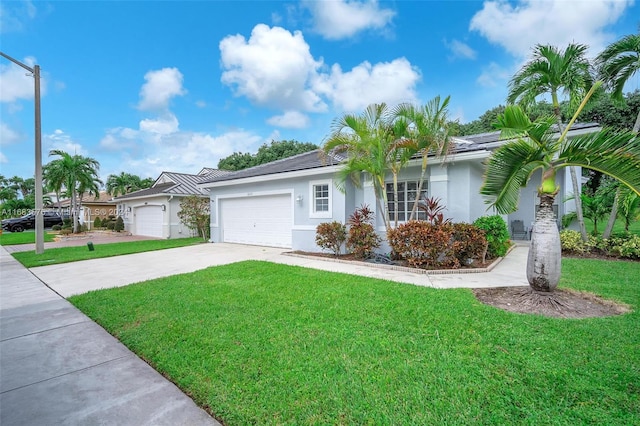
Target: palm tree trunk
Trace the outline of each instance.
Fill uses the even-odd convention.
[[[397,174],[394,170],[393,173],[393,179],[394,201],[394,227],[397,228],[398,224],[398,218],[399,214],[398,209],[398,183]]]
[[[576,215],[578,222],[582,239],[585,243],[588,239],[584,219],[582,205],[582,201],[580,196],[581,192],[581,189],[578,183],[575,167],[569,167],[573,187],[573,191],[575,195],[574,199],[576,211]]]
[[[640,131],[640,109],[637,116],[637,118],[634,125],[632,130],[637,133]]]
[[[620,194],[620,187],[618,187],[615,195],[613,203],[611,212],[608,220],[607,225],[603,234],[603,239],[609,239],[611,235],[617,216],[619,198]]]
[[[576,209],[576,216],[579,226],[581,237],[584,242],[588,241],[588,236],[587,236],[583,213],[581,196],[581,188],[578,183],[577,175],[574,166],[569,167],[573,190],[575,207]],[[557,121],[559,132],[563,127],[561,113],[556,93],[552,91],[552,100]]]
[[[561,268],[561,247],[559,233],[554,215],[552,206],[555,196],[543,193],[540,197],[540,203],[532,232],[532,238],[528,256],[527,267],[527,279],[532,289],[537,291],[546,292],[551,292],[556,288],[560,278]]]
[[[415,217],[415,215],[422,191],[424,178],[426,174],[427,158],[427,153],[423,153],[422,164],[420,178],[418,185],[416,196],[411,212],[409,220],[413,220]]]

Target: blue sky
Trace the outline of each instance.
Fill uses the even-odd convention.
[[[450,116],[466,123],[489,109],[504,102],[508,80],[525,61],[535,43],[564,47],[571,42],[588,44],[591,56],[624,35],[636,32],[640,23],[640,8],[631,0],[462,1],[186,1],[50,2],[5,0],[0,3],[1,51],[30,65],[39,64],[43,75],[42,116],[43,163],[49,162],[48,151],[58,149],[93,157],[101,163],[100,177],[124,171],[155,179],[163,170],[196,174],[202,167],[216,167],[219,159],[238,151],[254,153],[261,144],[284,139],[321,144],[329,132],[332,120],[346,112],[362,112],[369,103],[426,102],[437,95],[451,96]],[[0,58],[0,173],[6,176],[34,176],[33,124],[33,81],[23,70]],[[640,77],[632,78],[627,90],[640,88]]]

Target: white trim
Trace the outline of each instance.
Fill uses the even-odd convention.
[[[333,188],[333,179],[325,179],[321,180],[309,181],[309,218],[319,218],[328,219],[332,218],[332,210]],[[327,185],[328,191],[328,209],[325,213],[324,211],[320,212],[315,211],[315,194],[314,187],[320,185]]]
[[[204,189],[209,188],[224,187],[232,185],[238,185],[285,179],[304,177],[326,174],[332,174],[340,170],[341,165],[336,165],[332,166],[326,166],[310,169],[298,170],[298,171],[269,174],[245,178],[234,179],[212,182],[198,184],[198,186]]]
[[[317,227],[318,226],[308,225],[294,225],[292,228],[293,231],[316,231]]]
[[[219,226],[219,220],[221,212],[220,209],[220,201],[226,199],[256,197],[274,195],[287,195],[287,194],[291,196],[292,203],[291,207],[293,212],[294,207],[293,202],[294,204],[294,192],[293,188],[289,189],[273,190],[268,191],[248,192],[218,195],[215,196],[214,199],[209,198],[213,202],[216,214],[215,224],[213,221],[210,225],[211,228],[215,227],[218,228]],[[211,201],[210,203],[210,211],[211,209]]]

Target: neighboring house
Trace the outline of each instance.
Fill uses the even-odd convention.
[[[92,229],[95,218],[99,217],[102,219],[112,216],[116,216],[116,204],[111,196],[105,191],[100,191],[98,196],[86,194],[84,194],[81,199],[80,206],[79,223],[87,225],[87,229]],[[61,208],[65,214],[69,214],[71,206],[71,199],[64,199],[54,205],[58,208]]]
[[[216,242],[229,242],[279,247],[308,251],[320,251],[315,242],[316,226],[323,222],[338,221],[345,223],[356,208],[365,203],[376,212],[378,208],[371,182],[364,179],[361,188],[356,187],[349,181],[345,183],[344,192],[338,190],[336,176],[341,158],[327,157],[317,150],[220,176],[209,176],[201,180],[201,187],[209,191],[211,212],[211,241]],[[494,214],[479,193],[483,181],[484,163],[494,149],[502,145],[498,131],[456,138],[454,151],[442,165],[436,157],[430,160],[423,189],[426,194],[440,199],[440,203],[446,207],[445,215],[454,221],[471,223],[481,216]],[[420,159],[413,159],[399,176],[399,197],[398,217],[400,221],[408,219],[416,193],[420,172]],[[528,228],[533,223],[538,202],[536,189],[540,182],[540,173],[533,176],[528,187],[522,189],[519,210],[503,217],[509,225],[514,220],[521,220]],[[563,202],[572,189],[569,171],[561,168],[557,175],[560,190],[555,208],[559,217],[574,209],[573,201]],[[598,124],[575,124],[569,133],[570,137],[599,130]],[[375,227],[384,239],[384,222],[378,211]],[[388,194],[393,195],[390,174],[387,189]],[[393,220],[393,203],[389,202],[390,215]]]
[[[198,187],[198,183],[205,177],[212,178],[224,175],[231,172],[207,168],[203,168],[201,172],[196,175],[170,172],[163,172],[150,188],[144,189],[120,196],[114,199],[117,204],[117,215],[122,216],[125,224],[125,230],[135,235],[147,236],[168,239],[193,236],[193,232],[182,224],[178,216],[180,208],[180,202],[183,197],[194,195],[203,197],[207,197],[207,192]]]

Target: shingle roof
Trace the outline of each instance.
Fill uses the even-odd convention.
[[[338,156],[326,155],[319,149],[311,151],[283,159],[241,170],[224,175],[215,177],[208,176],[199,183],[218,182],[274,174],[311,169],[329,166],[338,164],[345,158]]]
[[[245,178],[256,177],[323,167],[337,165],[344,160],[344,157],[337,155],[324,155],[321,149],[316,150],[268,163],[219,176],[207,176],[200,181],[201,184],[227,181]],[[499,131],[456,137],[454,141],[453,154],[458,154],[469,152],[487,150],[496,148],[490,144],[495,144],[501,141]],[[575,123],[570,130],[580,130],[599,127],[599,123]]]

